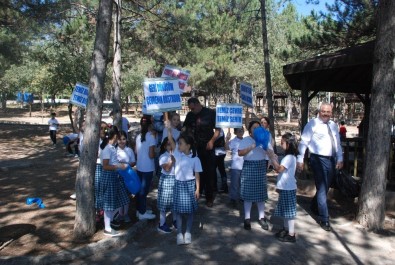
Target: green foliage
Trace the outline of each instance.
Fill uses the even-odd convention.
[[[378,0],[335,0],[334,4],[330,5],[326,5],[328,12],[314,13],[310,16],[304,19],[305,24],[309,30],[307,34],[296,39],[296,44],[305,50],[314,50],[318,52],[352,46],[358,43],[362,43],[375,38]]]

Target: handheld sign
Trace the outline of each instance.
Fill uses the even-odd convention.
[[[170,65],[166,65],[161,76],[162,77],[168,77],[177,78],[179,83],[179,87],[181,91],[183,94],[187,85],[187,81],[188,81],[190,75],[190,71],[176,68],[176,67]]]
[[[159,112],[164,112],[169,111],[180,110],[182,107],[180,92],[178,81],[178,79],[174,78],[146,78],[143,83],[144,89],[146,110],[147,114],[151,114]]]
[[[86,108],[86,107],[88,100],[89,90],[88,86],[78,83],[77,83],[72,94],[69,102],[80,107]]]
[[[240,85],[240,90],[241,102],[247,106],[253,108],[253,89],[251,84],[243,82],[241,82]]]
[[[217,104],[216,109],[216,123],[215,127],[218,128],[242,128],[243,126],[242,119],[243,121],[243,106],[240,104],[228,104],[220,103],[222,104]]]

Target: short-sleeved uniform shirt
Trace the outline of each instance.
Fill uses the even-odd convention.
[[[149,150],[151,146],[156,146],[156,140],[153,135],[149,132],[147,132],[145,138],[146,138],[144,142],[141,142],[141,134],[138,135],[136,139],[136,149],[137,159],[136,166],[138,171],[143,172],[151,172],[155,170],[155,168],[154,159],[149,157]]]
[[[186,181],[195,179],[195,172],[202,172],[202,168],[200,160],[197,156],[193,157],[191,152],[189,155],[187,155],[181,152],[180,152],[177,147],[173,154],[174,157],[176,161],[175,166],[175,180]]]
[[[118,147],[117,150],[117,158],[120,163],[125,163],[129,164],[135,162],[135,157],[134,153],[132,149],[126,146],[124,149],[122,149]]]
[[[278,175],[277,179],[277,183],[276,187],[279,189],[284,190],[293,190],[297,189],[296,181],[295,177],[296,163],[296,157],[292,155],[286,155],[281,161],[281,165],[286,169]]]
[[[166,152],[162,154],[159,158],[159,165],[161,166],[168,163],[171,159],[171,157],[170,153],[166,151]],[[163,167],[160,172],[166,175],[174,175],[175,173],[175,169],[173,165],[170,171],[166,171]]]

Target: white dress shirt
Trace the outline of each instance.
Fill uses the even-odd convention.
[[[330,135],[328,133],[328,126],[321,119],[317,117],[309,121],[304,128],[299,145],[298,149],[299,153],[297,160],[298,163],[303,163],[304,154],[307,148],[309,149],[310,153],[325,156],[332,156],[332,147]],[[343,155],[340,141],[340,137],[338,132],[337,125],[333,121],[329,121],[328,123],[333,136],[334,143],[336,151],[337,162],[343,162]]]

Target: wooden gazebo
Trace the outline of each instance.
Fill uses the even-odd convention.
[[[324,55],[314,57],[298,62],[283,66],[283,74],[291,88],[295,90],[301,90],[301,119],[302,129],[307,122],[308,116],[308,102],[319,92],[330,92],[353,93],[365,104],[365,117],[367,117],[369,112],[370,98],[369,99],[372,83],[373,55],[375,41],[365,43]]]

